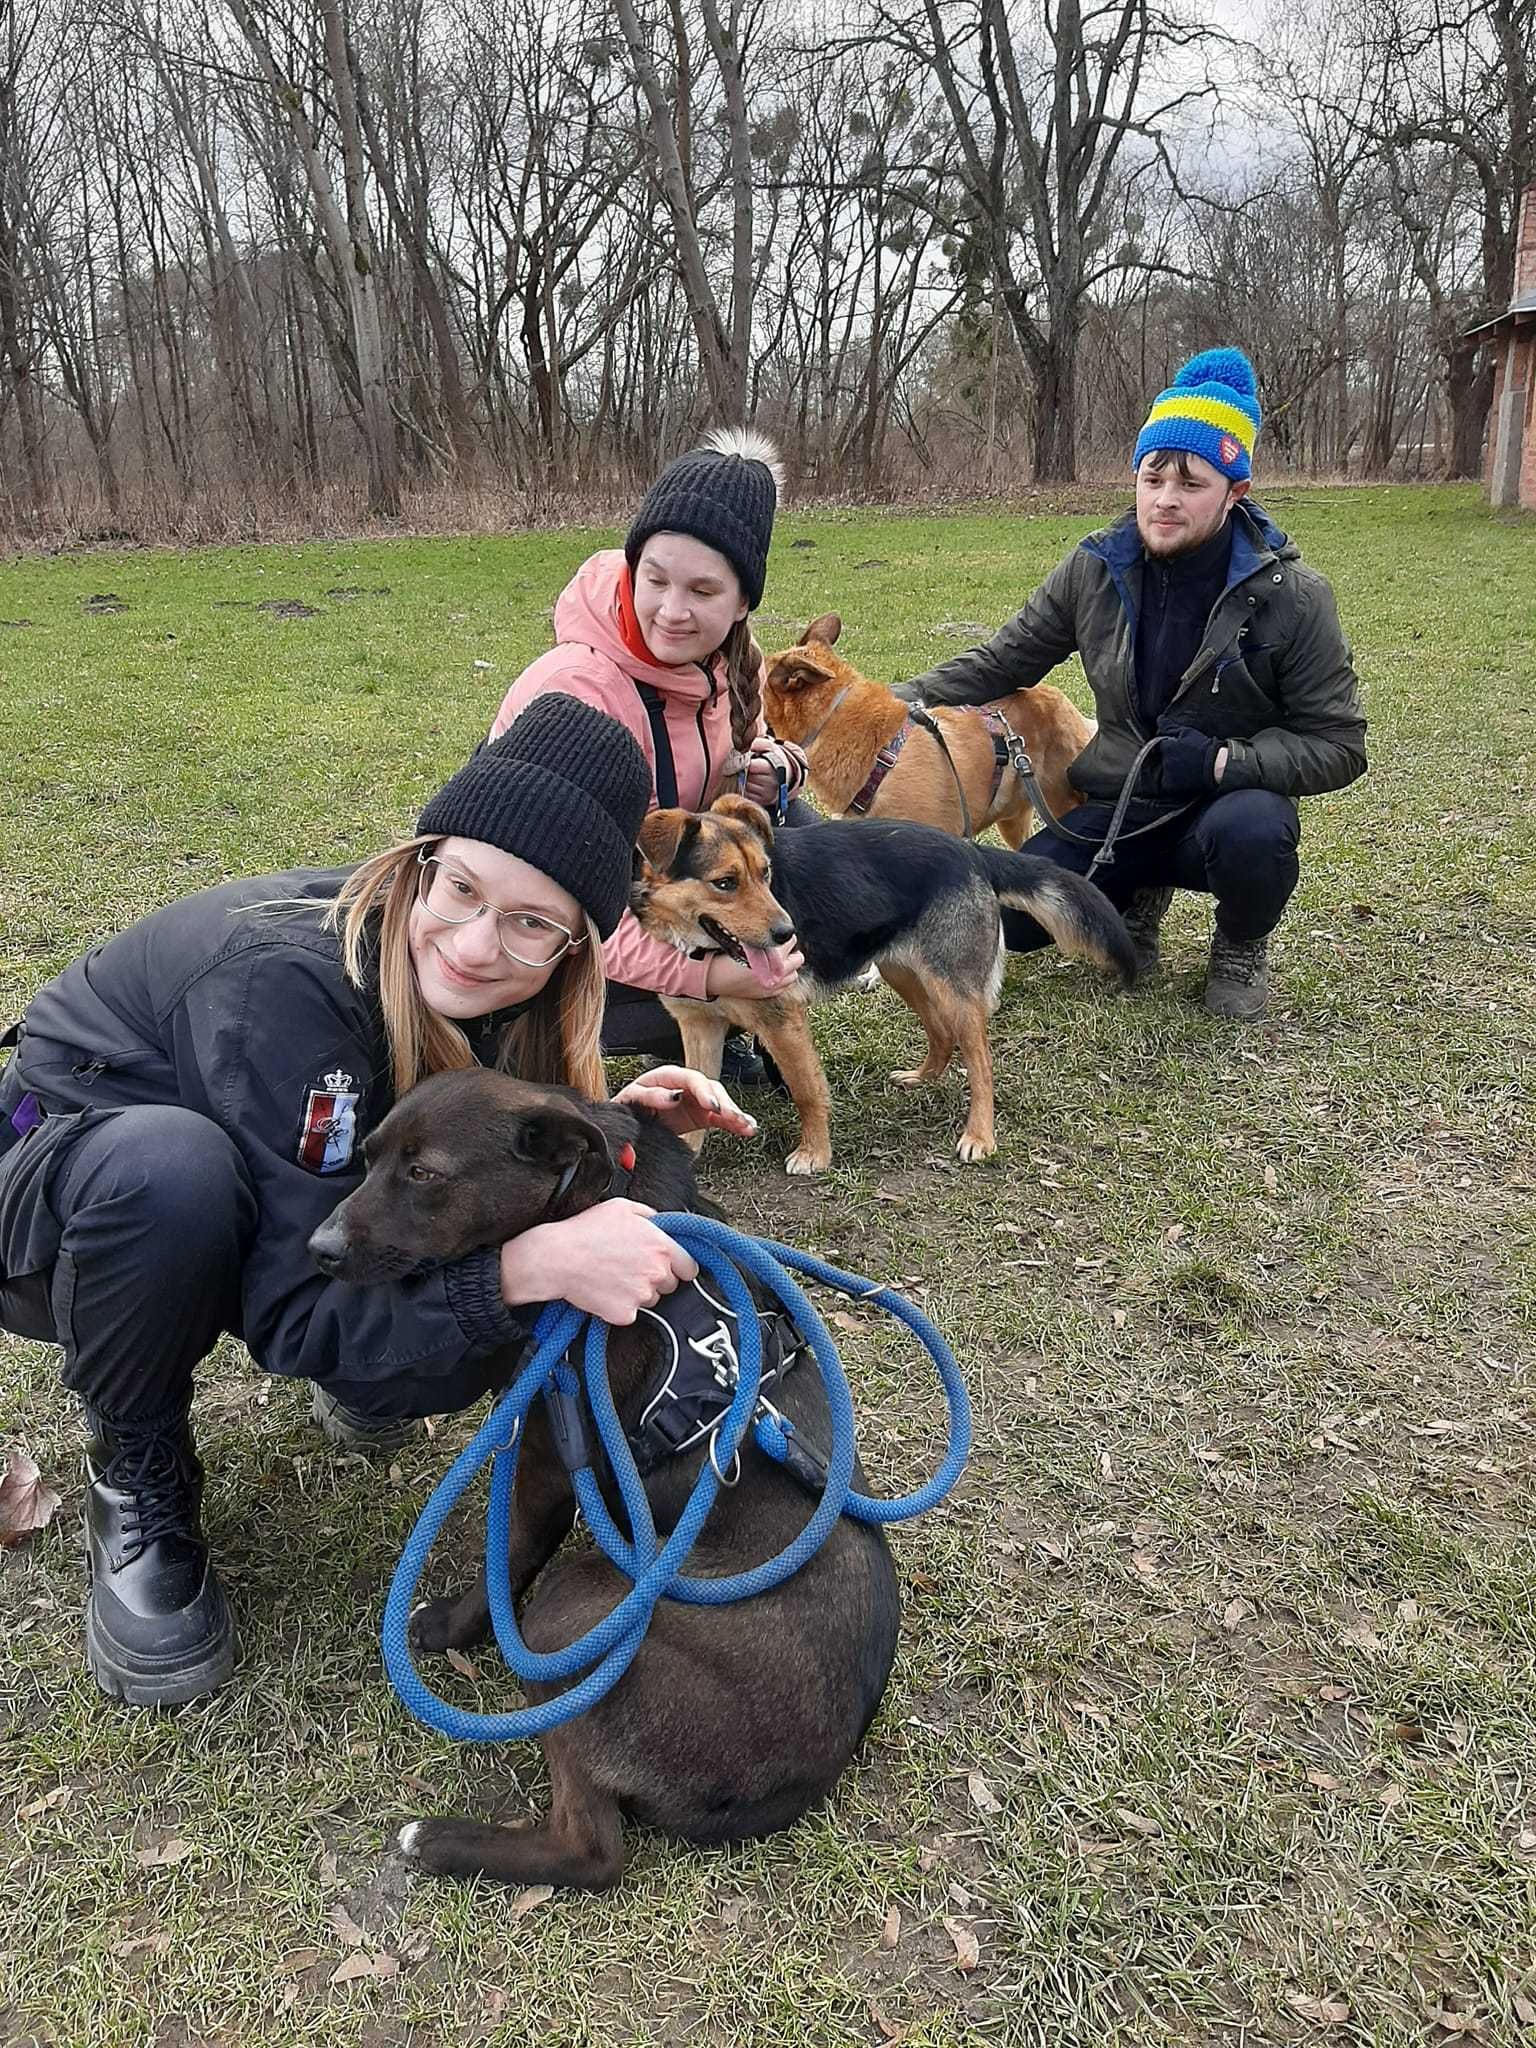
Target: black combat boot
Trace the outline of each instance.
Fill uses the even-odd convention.
[[[234,1627],[224,1594],[212,1567],[199,1522],[203,1477],[184,1415],[151,1425],[109,1423],[92,1414],[86,1452],[88,1560],[92,1580],[86,1615],[86,1658],[102,1690],[132,1705],[171,1706],[211,1693],[232,1675],[235,1661]]]
[[[340,1448],[370,1456],[390,1455],[423,1431],[418,1419],[369,1416],[346,1405],[318,1383],[314,1388],[311,1409],[312,1418],[326,1440]]]

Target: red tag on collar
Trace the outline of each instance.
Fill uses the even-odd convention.
[[[636,1165],[636,1155],[633,1145],[626,1141],[619,1150],[616,1156],[617,1163],[620,1169],[627,1173],[632,1173]]]

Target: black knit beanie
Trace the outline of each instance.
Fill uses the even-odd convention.
[[[646,542],[656,533],[673,532],[692,536],[726,556],[736,571],[750,609],[761,602],[781,472],[777,451],[767,438],[745,428],[716,431],[701,447],[672,461],[649,489],[626,536],[624,553],[633,573]]]
[[[651,799],[651,773],[639,748],[621,724],[580,700],[558,693],[537,698],[499,738],[482,746],[427,804],[418,821],[418,833],[475,839],[529,862],[566,889],[589,915],[603,939],[611,935],[628,903],[634,843]]]

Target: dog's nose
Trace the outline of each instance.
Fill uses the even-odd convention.
[[[780,925],[774,927],[770,935],[771,944],[775,946],[783,945],[794,939],[795,933],[793,925],[787,921]]]
[[[338,1277],[342,1270],[348,1248],[348,1240],[345,1232],[333,1216],[318,1227],[308,1241],[308,1252],[318,1267],[330,1277]]]

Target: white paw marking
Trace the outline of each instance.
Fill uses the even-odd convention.
[[[401,1828],[397,1836],[397,1848],[402,1855],[408,1858],[414,1858],[417,1854],[417,1841],[421,1822],[413,1820]]]

